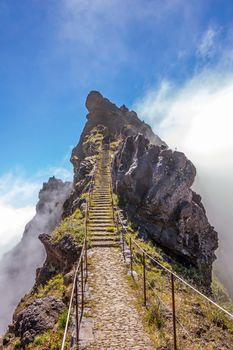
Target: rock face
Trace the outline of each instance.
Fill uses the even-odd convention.
[[[203,283],[207,288],[210,287],[211,281],[212,264],[215,259],[215,251],[218,245],[217,234],[209,223],[205,213],[205,210],[201,202],[201,197],[194,192],[190,188],[193,183],[196,173],[194,165],[187,159],[183,153],[166,149],[162,146],[152,145],[143,135],[139,134],[136,136],[127,137],[125,141],[121,144],[115,155],[113,163],[113,175],[115,188],[126,208],[126,210],[131,219],[137,222],[149,235],[154,241],[166,248],[175,255],[192,264],[201,272],[203,279]]]
[[[35,336],[53,328],[57,320],[58,315],[65,310],[65,306],[63,302],[59,299],[52,297],[44,297],[46,298],[37,299],[20,313],[16,315],[14,325],[14,332],[16,336],[20,337],[21,343],[22,348],[25,348],[28,344],[34,340]]]
[[[77,261],[79,256],[81,252],[81,248],[79,244],[75,241],[74,237],[68,234],[64,235],[61,240],[57,242],[53,242],[52,238],[47,234],[42,234],[38,237],[43,244],[45,248],[47,257],[43,267],[38,269],[37,272],[36,285],[43,285],[54,275],[58,273],[65,273],[69,272],[72,268],[74,263]]]
[[[63,210],[63,203],[69,195],[72,188],[72,184],[68,182],[63,182],[52,176],[43,186],[39,193],[39,200],[36,207],[36,214],[32,220],[26,225],[22,240],[18,245],[3,257],[0,266],[0,335],[10,322],[12,317],[13,311],[19,301],[26,292],[32,287],[35,280],[36,269],[42,264],[45,259],[45,251],[42,244],[38,239],[39,234],[45,232],[50,233],[56,227],[60,220]]]

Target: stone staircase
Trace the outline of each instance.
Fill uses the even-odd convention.
[[[114,220],[113,213],[112,193],[111,186],[111,176],[109,167],[110,165],[110,158],[108,150],[103,149],[97,162],[97,167],[95,176],[94,187],[91,197],[89,208],[87,225],[88,229],[88,233],[90,238],[92,247],[114,247],[119,246],[119,237]]]

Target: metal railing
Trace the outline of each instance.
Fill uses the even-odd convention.
[[[86,199],[86,203],[84,223],[84,230],[85,232],[84,237],[84,241],[82,247],[80,256],[77,265],[74,276],[70,299],[67,316],[65,328],[61,346],[61,350],[71,349],[75,344],[77,350],[79,349],[80,335],[80,328],[84,310],[85,292],[85,286],[87,281],[88,275],[88,257],[87,253],[88,247],[88,224],[89,206],[91,199],[91,195],[93,190],[94,180],[96,168],[94,167],[93,174],[89,186],[88,195]],[[71,326],[71,318],[72,312],[75,317],[75,337],[71,334],[69,334],[69,330]],[[66,343],[69,342],[69,345]]]
[[[118,211],[118,220],[120,224],[121,228],[121,239],[122,253],[125,261],[128,249],[129,263],[131,276],[134,277],[134,263],[139,263],[142,267],[142,277],[143,305],[150,307],[147,294],[149,290],[154,292],[154,296],[158,299],[158,293],[156,289],[152,286],[147,278],[147,271],[151,270],[151,265],[156,266],[161,270],[168,276],[170,280],[170,301],[172,317],[173,341],[173,346],[174,350],[178,350],[177,324],[188,334],[189,332],[182,324],[179,320],[177,315],[176,304],[176,293],[175,282],[180,282],[184,286],[188,288],[198,295],[203,299],[220,311],[226,316],[233,320],[233,314],[226,310],[208,297],[178,275],[162,264],[158,260],[152,256],[144,249],[140,245],[136,240],[129,236],[128,243],[126,239],[127,229],[123,223],[120,216]],[[164,302],[160,298],[158,302],[165,306]],[[167,283],[166,287],[169,286]],[[137,258],[134,257],[137,255]]]

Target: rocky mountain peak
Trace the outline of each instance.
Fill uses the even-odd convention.
[[[89,113],[94,111],[94,112],[98,110],[106,111],[117,110],[117,106],[110,101],[106,98],[103,97],[100,92],[96,91],[91,91],[88,95],[86,101],[86,107],[89,112]]]
[[[109,137],[113,139],[119,137],[119,136],[123,138],[141,133],[147,138],[149,139],[151,143],[160,145],[165,143],[156,135],[155,135],[150,126],[139,119],[135,111],[131,111],[124,105],[118,107],[108,99],[102,96],[100,92],[96,91],[91,91],[88,95],[86,101],[86,106],[89,112],[87,116],[88,121],[87,128],[96,126],[101,124],[106,127],[105,133],[107,133]]]

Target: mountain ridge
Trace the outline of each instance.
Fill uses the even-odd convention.
[[[74,275],[75,262],[78,258],[84,233],[85,212],[87,193],[92,185],[91,181],[95,170],[95,165],[103,144],[110,149],[111,161],[111,173],[115,195],[126,221],[132,224],[140,239],[148,240],[166,251],[165,258],[170,261],[176,259],[184,265],[184,270],[194,269],[198,276],[200,284],[207,293],[211,293],[212,269],[212,264],[215,259],[214,251],[217,247],[217,234],[214,229],[209,223],[200,196],[191,189],[196,173],[196,169],[190,160],[181,152],[173,151],[152,131],[151,127],[140,120],[135,112],[129,110],[124,106],[118,107],[104,97],[99,92],[93,91],[87,97],[86,104],[88,111],[87,122],[81,135],[79,142],[72,152],[71,159],[74,169],[74,177],[72,186],[64,197],[62,219],[50,236],[45,232],[39,237],[45,248],[47,255],[44,265],[38,270],[34,287],[20,302],[13,316],[13,322],[4,338],[4,348],[9,350],[18,348],[11,345],[15,342],[24,349],[31,349],[41,333],[45,334],[45,341],[50,347],[38,347],[38,349],[50,349],[52,333],[56,328],[58,337],[54,341],[54,348],[58,347],[62,330],[60,326],[58,314],[66,310],[71,290],[72,279]],[[50,309],[53,302],[57,311],[52,319],[44,320],[38,319],[30,305],[41,305]],[[37,320],[34,328],[25,321],[28,316]]]

